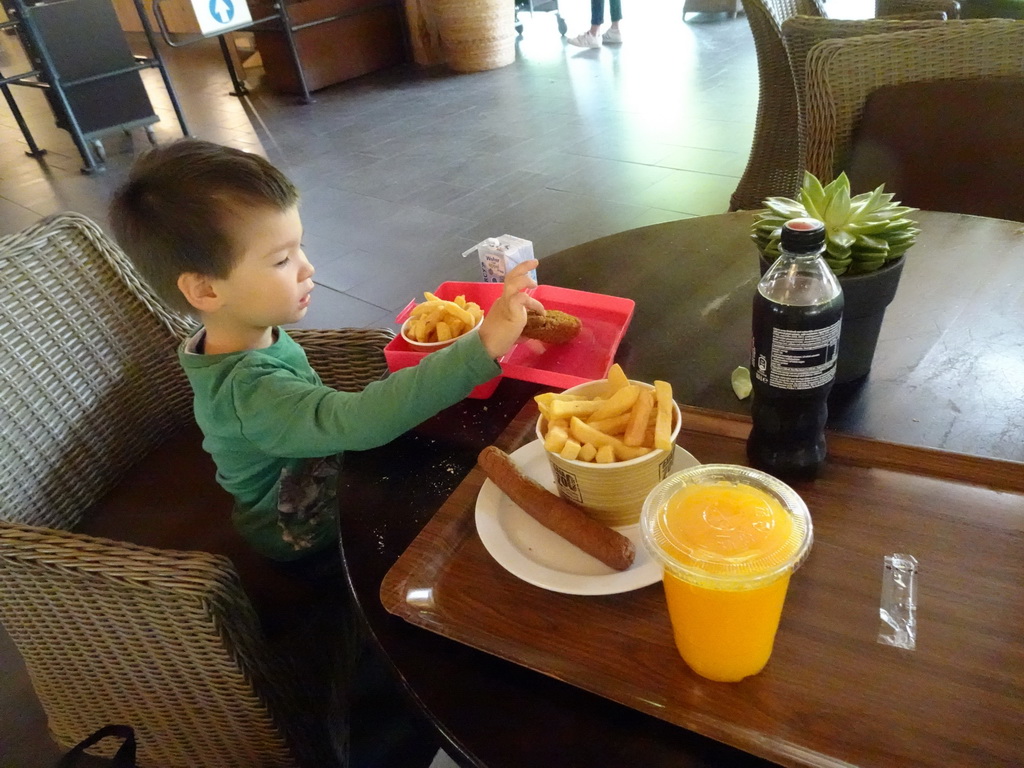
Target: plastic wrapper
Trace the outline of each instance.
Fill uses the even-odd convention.
[[[916,620],[917,582],[918,562],[912,555],[895,553],[884,557],[882,590],[880,608],[880,617],[881,623],[877,639],[880,643],[914,651],[916,645]]]

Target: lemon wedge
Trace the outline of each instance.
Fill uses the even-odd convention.
[[[741,400],[745,399],[752,393],[752,384],[749,369],[743,366],[738,366],[731,374],[731,382],[732,388],[737,398]]]

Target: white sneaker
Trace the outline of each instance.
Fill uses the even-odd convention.
[[[603,33],[603,43],[619,44],[623,43],[621,31],[613,28],[610,28]]]
[[[567,38],[567,43],[574,46],[584,48],[598,48],[602,46],[602,35],[593,35],[587,31],[571,38]]]

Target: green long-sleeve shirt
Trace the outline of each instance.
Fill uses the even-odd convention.
[[[292,560],[328,547],[336,538],[337,501],[334,497],[339,453],[381,446],[464,397],[475,387],[501,373],[498,364],[489,356],[475,332],[424,358],[419,365],[401,370],[357,393],[340,392],[324,385],[309,364],[301,347],[281,328],[273,345],[264,349],[206,356],[201,351],[205,331],[201,330],[183,343],[178,355],[193,388],[195,417],[204,434],[203,446],[217,465],[217,480],[234,498],[233,524],[257,551],[273,559]]]

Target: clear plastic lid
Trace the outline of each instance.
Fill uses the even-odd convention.
[[[685,581],[717,589],[748,589],[763,585],[798,567],[806,558],[813,540],[813,529],[807,506],[795,491],[783,482],[761,471],[737,465],[708,464],[687,469],[667,477],[652,490],[645,502],[641,518],[642,541],[651,554],[671,574]]]

